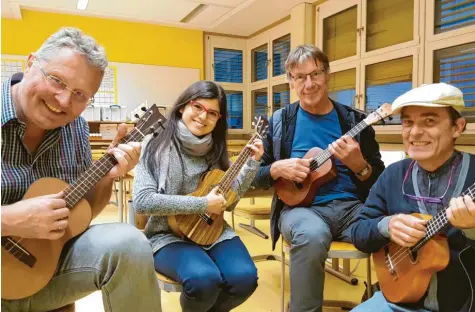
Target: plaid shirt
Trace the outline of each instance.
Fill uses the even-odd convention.
[[[45,177],[53,177],[61,179],[68,183],[72,183],[79,175],[93,163],[89,141],[89,131],[87,123],[82,117],[78,118],[66,125],[56,129],[47,131],[42,142],[34,155],[27,150],[23,143],[26,127],[25,123],[18,119],[12,97],[11,86],[20,81],[23,76],[16,74],[2,84],[1,140],[1,205],[11,204],[20,201],[31,184],[38,179]]]

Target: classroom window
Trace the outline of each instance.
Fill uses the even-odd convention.
[[[268,69],[268,51],[267,44],[258,47],[252,50],[252,82],[254,82],[267,79],[268,75],[267,71]]]
[[[461,28],[471,25],[475,25],[475,2],[472,0],[435,0],[434,33],[436,34]]]
[[[239,50],[224,49],[220,48],[214,48],[214,79],[216,82],[243,83],[243,52]]]
[[[226,91],[227,104],[228,112],[228,118],[227,120],[229,129],[243,129],[243,91]]]
[[[289,85],[290,84],[286,83],[284,84],[276,85],[272,87],[273,101],[273,112],[274,112],[279,109],[284,107],[289,104],[290,104],[290,90]]]
[[[285,74],[285,63],[288,56],[290,52],[290,45],[291,43],[290,38],[290,34],[286,35],[273,41],[273,77]]]
[[[413,40],[414,16],[414,0],[372,0],[367,2],[367,20],[366,43],[366,50],[367,52],[393,45]]]
[[[328,94],[331,99],[347,106],[356,107],[355,103],[356,89],[356,68],[346,70],[333,73],[331,73],[330,78],[328,85]]]
[[[387,61],[366,66],[366,73],[365,86],[366,97],[365,101],[366,105],[366,111],[370,112],[375,110],[383,104],[386,103],[391,103],[399,96],[412,89],[413,56]],[[386,123],[399,124],[400,120],[399,116],[392,116],[392,120],[386,120]]]
[[[357,34],[356,29],[358,28],[357,23],[357,5],[348,9],[328,17],[323,20],[323,50],[329,58],[329,61],[333,61],[356,55],[357,41]]]
[[[251,112],[252,114],[251,119],[252,121],[256,117],[262,116],[267,118],[268,99],[267,88],[264,88],[252,91],[252,106]]]
[[[463,92],[466,109],[461,114],[470,122],[475,122],[475,42],[470,43],[434,51],[433,82],[444,82],[455,86]]]

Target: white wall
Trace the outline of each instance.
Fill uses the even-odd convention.
[[[159,106],[172,106],[181,92],[192,83],[200,79],[199,69],[160,66],[136,64],[109,62],[109,64],[116,67],[117,83],[116,87],[117,91],[118,104],[122,106],[126,106],[127,115],[135,108],[146,101],[150,105],[155,103]],[[14,55],[2,55],[2,59],[26,60],[28,56]]]

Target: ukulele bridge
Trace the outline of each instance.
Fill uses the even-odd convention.
[[[398,276],[396,271],[394,262],[393,261],[392,256],[389,252],[389,250],[388,246],[385,246],[384,249],[385,250],[385,254],[386,264],[389,271],[395,278],[396,279],[398,279]]]
[[[32,268],[35,264],[36,262],[36,258],[30,253],[26,250],[26,248],[10,237],[2,237],[1,240],[1,244],[4,249],[16,258],[26,265]]]

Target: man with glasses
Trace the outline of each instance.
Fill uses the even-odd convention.
[[[55,177],[71,183],[92,164],[87,122],[80,116],[99,88],[108,63],[103,48],[96,43],[94,39],[73,28],[63,28],[46,40],[37,52],[29,55],[24,73],[16,74],[2,84],[1,130],[2,134],[1,187],[1,229],[2,241],[5,236],[55,240],[62,237],[68,224],[69,211],[62,193],[31,198],[27,200],[22,199],[29,186],[36,180],[45,177]],[[159,290],[155,274],[151,248],[145,237],[133,226],[121,223],[90,226],[85,232],[69,241],[64,247],[54,276],[44,288],[32,296],[17,300],[2,300],[2,311],[47,311],[70,305],[75,301],[97,290],[102,290],[104,311],[160,311]],[[132,142],[108,150],[118,162],[111,170],[85,197],[92,209],[93,217],[97,216],[110,200],[113,180],[131,170],[138,162],[141,149],[140,143]],[[113,142],[117,142],[126,135],[126,126],[122,124]]]
[[[328,84],[330,77],[329,61],[326,55],[313,45],[302,45],[294,49],[288,56],[285,66],[290,86],[297,94],[299,101],[275,112],[270,121],[268,136],[263,139],[264,151],[260,170],[253,183],[258,187],[269,188],[279,177],[296,182],[302,182],[310,172],[309,161],[301,158],[312,148],[317,147],[324,149],[329,148],[336,159],[337,177],[321,187],[310,207],[288,207],[275,195],[273,200],[271,218],[271,232],[274,248],[281,231],[284,239],[290,244],[290,279],[291,289],[290,312],[309,312],[322,311],[324,280],[325,276],[324,267],[331,240],[350,241],[350,228],[358,209],[364,201],[370,188],[384,169],[373,129],[369,127],[361,132],[355,139],[343,135],[365,118],[364,114],[348,106],[335,102],[328,97]]]
[[[391,165],[383,173],[373,187],[352,229],[353,242],[357,248],[365,252],[373,253],[378,251],[391,241],[405,248],[413,246],[426,235],[427,222],[410,214],[419,213],[434,216],[446,208],[446,216],[450,224],[444,229],[443,234],[448,237],[448,244],[450,251],[450,260],[448,266],[438,273],[433,275],[426,293],[418,302],[410,304],[396,304],[388,302],[380,291],[353,311],[473,311],[475,304],[473,300],[475,280],[473,268],[475,264],[475,205],[473,199],[475,195],[475,155],[461,152],[455,149],[455,141],[465,129],[466,121],[459,113],[464,107],[463,93],[457,88],[444,83],[436,83],[419,87],[409,91],[396,99],[393,104],[393,114],[401,113],[402,135],[405,150],[409,158]],[[470,196],[460,196],[469,189]]]

